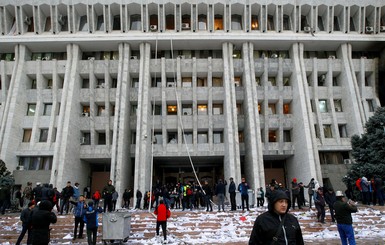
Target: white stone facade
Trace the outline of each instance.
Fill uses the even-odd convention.
[[[81,1],[5,1],[0,2],[0,77],[1,85],[0,104],[0,156],[14,172],[18,183],[25,185],[28,179],[52,183],[61,189],[69,179],[84,186],[100,181],[92,178],[94,172],[107,171],[121,194],[128,186],[142,191],[149,190],[151,185],[151,174],[165,182],[168,177],[178,179],[192,176],[189,155],[200,172],[199,178],[234,178],[237,183],[245,175],[253,189],[265,185],[275,173],[284,175],[278,179],[288,185],[293,177],[307,184],[312,177],[337,189],[344,188],[341,181],[349,162],[350,136],[364,132],[364,124],[379,105],[379,68],[382,64],[385,35],[385,1],[307,1],[187,1],[163,1],[156,3],[148,1],[88,1],[86,5]]]

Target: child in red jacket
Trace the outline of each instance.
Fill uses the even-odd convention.
[[[157,215],[156,231],[156,235],[159,236],[159,229],[161,225],[164,238],[164,242],[168,241],[167,240],[166,227],[167,229],[167,217],[168,219],[171,215],[171,213],[170,211],[166,206],[163,201],[164,200],[160,200],[159,203],[154,212],[155,215]]]

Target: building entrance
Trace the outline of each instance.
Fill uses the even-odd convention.
[[[283,160],[272,160],[266,161],[265,159],[264,163],[265,181],[265,185],[266,185],[270,184],[272,179],[275,179],[278,183],[282,183],[283,187],[287,187],[285,167],[285,161]]]
[[[179,183],[197,183],[193,170],[190,163],[185,160],[181,160],[181,159],[177,162],[174,161],[170,162],[164,162],[158,159],[154,159],[154,172],[153,183],[160,182],[164,184],[170,185],[174,186]],[[194,167],[199,180],[202,185],[204,181],[208,181],[210,185],[214,185],[219,178],[223,178],[223,159],[218,159],[208,162],[202,163],[203,159],[193,159]]]

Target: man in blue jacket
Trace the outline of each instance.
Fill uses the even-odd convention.
[[[87,210],[84,216],[84,222],[86,223],[87,235],[88,244],[91,245],[96,245],[97,232],[98,228],[98,214],[104,211],[102,209],[101,207],[96,207],[94,210],[94,205],[93,201],[89,201]]]
[[[79,196],[79,200],[78,202],[72,201],[70,201],[74,206],[75,225],[74,230],[74,235],[73,240],[76,240],[76,238],[82,239],[83,238],[84,222],[83,217],[86,211],[87,207],[86,202],[85,204],[85,199],[83,195],[81,195]],[[79,225],[79,235],[77,237],[77,229]]]
[[[248,192],[249,186],[245,179],[246,178],[242,178],[242,182],[238,185],[238,191],[239,191],[241,195],[242,204],[242,208],[243,212],[245,208],[245,202],[246,204],[247,211],[249,211],[249,199]]]

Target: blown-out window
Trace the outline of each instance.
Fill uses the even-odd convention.
[[[141,16],[138,14],[134,15],[133,14],[130,18],[131,22],[130,25],[130,29],[133,30],[141,30]]]

